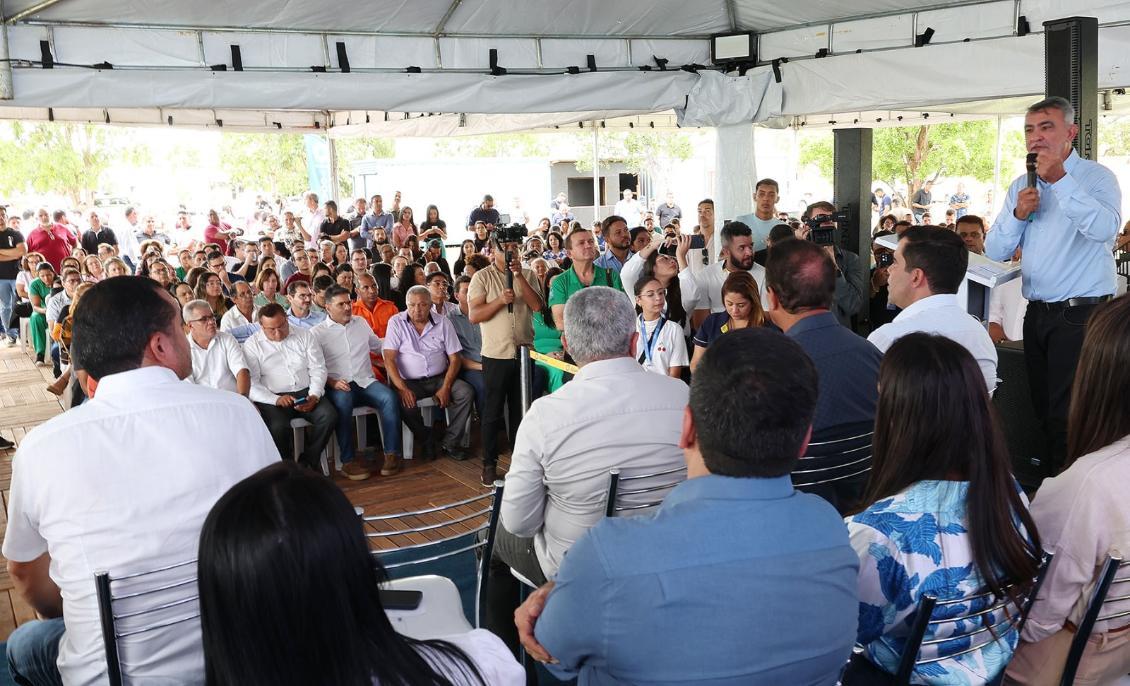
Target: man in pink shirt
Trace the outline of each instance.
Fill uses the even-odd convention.
[[[40,208],[37,213],[39,223],[29,234],[26,240],[28,251],[41,254],[47,262],[51,264],[57,273],[61,270],[61,261],[70,255],[72,249],[76,244],[76,238],[68,229],[60,224],[52,223],[51,218],[46,209]]]

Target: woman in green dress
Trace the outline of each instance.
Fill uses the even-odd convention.
[[[50,263],[43,261],[36,268],[37,278],[32,281],[28,287],[29,297],[33,310],[30,319],[30,333],[36,356],[36,366],[41,367],[45,365],[45,356],[47,348],[46,313],[46,304],[55,280],[55,272]]]

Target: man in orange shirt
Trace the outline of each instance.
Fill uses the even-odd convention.
[[[377,336],[383,339],[386,333],[387,325],[390,318],[399,312],[394,302],[379,298],[375,279],[368,272],[361,272],[355,275],[355,283],[358,299],[352,304],[352,315],[366,321]],[[371,354],[374,374],[378,381],[385,382],[386,378],[383,369],[383,358],[378,354]]]

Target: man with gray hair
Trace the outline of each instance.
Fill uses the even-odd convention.
[[[183,314],[192,361],[192,372],[187,379],[196,384],[239,393],[247,397],[250,390],[250,372],[240,345],[232,334],[218,330],[214,314],[210,304],[203,300],[193,300],[183,306]]]
[[[553,577],[572,543],[603,517],[610,469],[619,468],[627,476],[660,472],[683,466],[679,439],[683,413],[688,400],[688,387],[678,379],[646,372],[632,355],[638,334],[635,310],[623,290],[594,285],[573,294],[565,306],[563,344],[580,369],[573,380],[553,393],[534,401],[519,428],[505,487],[491,571],[488,627],[516,647],[516,634],[512,618],[517,591],[509,566],[539,586]]]
[[[1042,461],[1044,476],[1054,476],[1062,467],[1066,451],[1066,419],[1071,388],[1088,318],[1094,306],[1114,297],[1116,281],[1113,245],[1120,226],[1121,193],[1116,176],[1105,166],[1080,158],[1072,143],[1079,131],[1073,106],[1063,97],[1051,97],[1029,106],[1024,127],[1028,154],[1035,154],[1036,181],[1033,187],[1023,175],[1011,183],[1002,207],[985,242],[985,255],[996,261],[1010,260],[1018,246],[1023,249],[1022,293],[1029,302],[1024,319],[1023,341],[1032,401],[1050,447],[1049,459]]]

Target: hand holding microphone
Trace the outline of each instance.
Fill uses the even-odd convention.
[[[1025,221],[1030,220],[1039,207],[1039,193],[1037,189],[1037,175],[1038,153],[1031,152],[1026,156],[1027,186],[1018,193],[1016,207],[1013,215],[1018,219]]]

